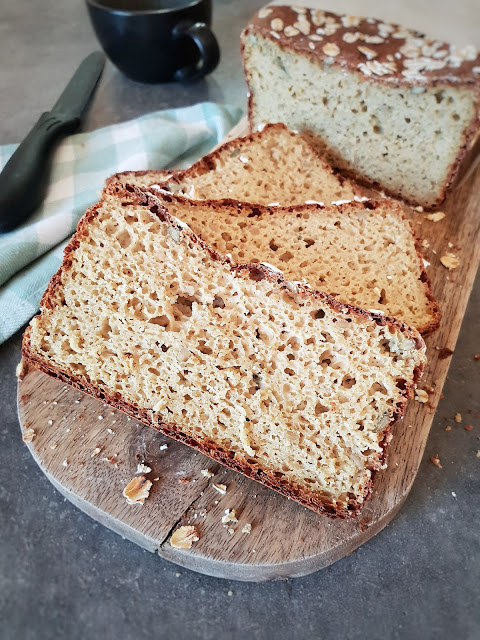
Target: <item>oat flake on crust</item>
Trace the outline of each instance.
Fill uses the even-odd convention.
[[[389,24],[373,19],[347,15],[339,15],[319,10],[272,6],[260,10],[256,18],[262,28],[268,26],[271,35],[288,37],[290,42],[298,42],[299,49],[311,49],[305,39],[312,33],[331,40],[325,44],[324,54],[329,57],[336,57],[341,55],[343,63],[358,69],[367,76],[377,75],[389,81],[394,77],[401,82],[425,83],[429,77],[458,81],[463,77],[470,83],[475,81],[475,77],[480,73],[480,57],[475,46],[469,45],[459,48],[453,45],[429,38],[422,33],[393,24]],[[373,68],[359,66],[362,61],[362,53],[355,49],[354,43],[360,40],[370,45],[375,45],[376,52],[365,54],[369,60],[376,58],[381,66]],[[346,44],[346,48],[331,49],[338,46],[339,40]],[[398,61],[398,66],[388,66],[394,59]]]

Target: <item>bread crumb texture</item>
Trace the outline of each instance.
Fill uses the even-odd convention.
[[[467,147],[473,142],[478,123],[480,59],[474,46],[459,49],[445,43],[430,39],[419,33],[380,21],[311,10],[281,6],[273,8],[272,14],[263,19],[257,13],[242,34],[243,59],[250,95],[250,120],[253,131],[267,123],[282,122],[301,133],[310,133],[336,166],[411,202],[431,208],[443,200],[444,193]],[[291,35],[287,28],[297,22],[299,14],[310,26],[309,33],[301,32]],[[284,29],[274,37],[271,28],[271,19],[281,18]],[[317,47],[310,46],[319,36],[322,40]]]
[[[323,208],[317,205],[305,205],[293,208],[265,208],[236,203],[190,202],[181,197],[157,194],[162,204],[221,254],[229,254],[236,263],[264,263],[282,271],[286,279],[295,282],[304,281],[313,289],[324,291],[344,302],[354,304],[365,309],[375,309],[415,327],[422,333],[428,333],[438,326],[440,312],[430,293],[410,225],[404,217],[398,204],[390,200],[375,203],[354,201]]]
[[[230,198],[241,201],[267,205],[274,202],[279,202],[284,205],[299,204],[309,200],[318,200],[327,204],[340,199],[352,200],[355,195],[362,195],[363,191],[359,186],[335,174],[332,169],[304,137],[291,131],[283,124],[267,125],[262,131],[228,143],[185,171],[174,174],[165,186],[174,192],[198,200]]]
[[[177,437],[242,470],[320,511],[343,516],[356,511],[370,491],[372,473],[384,465],[384,452],[393,418],[402,413],[407,395],[423,366],[426,348],[416,330],[342,305],[324,295],[286,286],[280,276],[272,276],[257,268],[236,268],[214,256],[192,233],[171,222],[165,222],[147,206],[125,205],[108,199],[87,212],[42,303],[41,315],[33,319],[24,339],[24,355],[47,370],[95,391],[108,401],[126,403],[159,429],[166,426]],[[147,497],[151,482],[138,475],[130,500],[140,502]]]
[[[320,201],[326,204],[342,199],[351,200],[356,196],[361,197],[364,191],[360,186],[336,174],[332,169],[304,137],[291,131],[282,123],[265,126],[262,130],[226,143],[184,171],[175,172],[167,179],[163,171],[128,172],[114,176],[119,182],[151,187],[159,187],[196,200],[227,199],[266,205],[276,202],[286,205],[302,204],[310,200]],[[110,179],[107,184],[111,184],[114,180]]]

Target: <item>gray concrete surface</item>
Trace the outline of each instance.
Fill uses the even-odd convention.
[[[479,508],[480,363],[472,358],[480,349],[480,282],[477,278],[440,406],[433,423],[424,458],[415,485],[403,509],[387,528],[350,556],[323,571],[300,579],[254,585],[210,578],[183,570],[137,547],[96,524],[60,496],[41,473],[21,441],[17,417],[15,368],[20,356],[20,332],[0,348],[0,640],[100,639],[104,640],[183,639],[195,640],[261,638],[288,640],[293,638],[352,639],[440,639],[477,640],[480,636],[480,610],[478,592],[480,575]],[[96,46],[82,2],[45,0],[41,3],[0,0],[0,143],[19,141],[41,112],[52,106],[77,63]],[[85,125],[91,128],[129,118],[156,109],[190,104],[205,99],[244,105],[244,89],[238,52],[238,32],[260,1],[218,0],[215,4],[215,27],[224,55],[219,69],[204,82],[189,88],[170,86],[147,87],[124,80],[111,66],[107,68]],[[467,35],[476,27],[471,18],[480,16],[477,5],[464,1],[439,3],[447,13],[434,24],[453,24],[459,37],[463,19]],[[402,6],[415,19],[415,3],[387,2],[381,8],[386,17],[402,19]],[[470,433],[459,427],[448,433],[445,429],[458,411],[475,427]],[[369,2],[337,2],[338,8],[372,13]],[[436,469],[428,460],[433,453],[439,453],[444,469]],[[417,20],[423,20],[423,4]]]

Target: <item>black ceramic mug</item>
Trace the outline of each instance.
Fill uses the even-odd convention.
[[[146,83],[158,83],[174,81],[193,81],[203,77],[215,69],[219,60],[219,49],[217,41],[210,28],[212,11],[211,0],[86,0],[91,20],[97,36],[106,54],[116,67],[128,77],[133,80]]]

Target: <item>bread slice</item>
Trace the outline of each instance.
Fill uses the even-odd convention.
[[[394,320],[345,305],[326,295],[286,281],[280,274],[262,265],[234,265],[169,215],[156,197],[146,193],[134,204],[108,198],[87,211],[65,253],[63,263],[43,296],[40,315],[34,318],[25,332],[22,351],[25,361],[113,406],[320,513],[342,518],[355,517],[370,492],[374,473],[383,466],[393,421],[402,416],[409,394],[425,363],[425,345],[418,332]]]
[[[433,41],[418,33],[393,24],[299,7],[271,6],[259,10],[248,24],[241,36],[244,66],[249,92],[249,115],[252,131],[270,122],[283,122],[291,128],[311,135],[327,154],[334,166],[374,186],[414,204],[433,209],[443,201],[447,189],[453,182],[467,151],[472,148],[479,131],[479,103],[480,57],[472,46],[459,51],[445,43]]]
[[[173,172],[170,176],[164,171],[130,172],[117,174],[108,180],[107,187],[115,181],[153,188],[160,186],[165,189],[196,200],[231,199],[258,204],[279,204],[283,205],[302,204],[310,200],[326,203],[363,196],[366,192],[361,187],[337,174],[332,169],[304,137],[291,131],[283,124],[265,126],[262,131],[227,142],[185,170]]]
[[[179,218],[221,254],[230,254],[235,263],[267,263],[281,270],[287,280],[306,282],[312,288],[326,292],[343,302],[382,312],[414,327],[425,336],[436,330],[440,321],[440,310],[433,296],[416,237],[398,204],[391,200],[352,202],[324,207],[316,204],[291,207],[265,207],[232,201],[192,201],[184,197],[158,191],[157,196],[170,213]],[[132,192],[134,199],[138,197],[134,189],[115,183],[107,192],[127,202]]]

